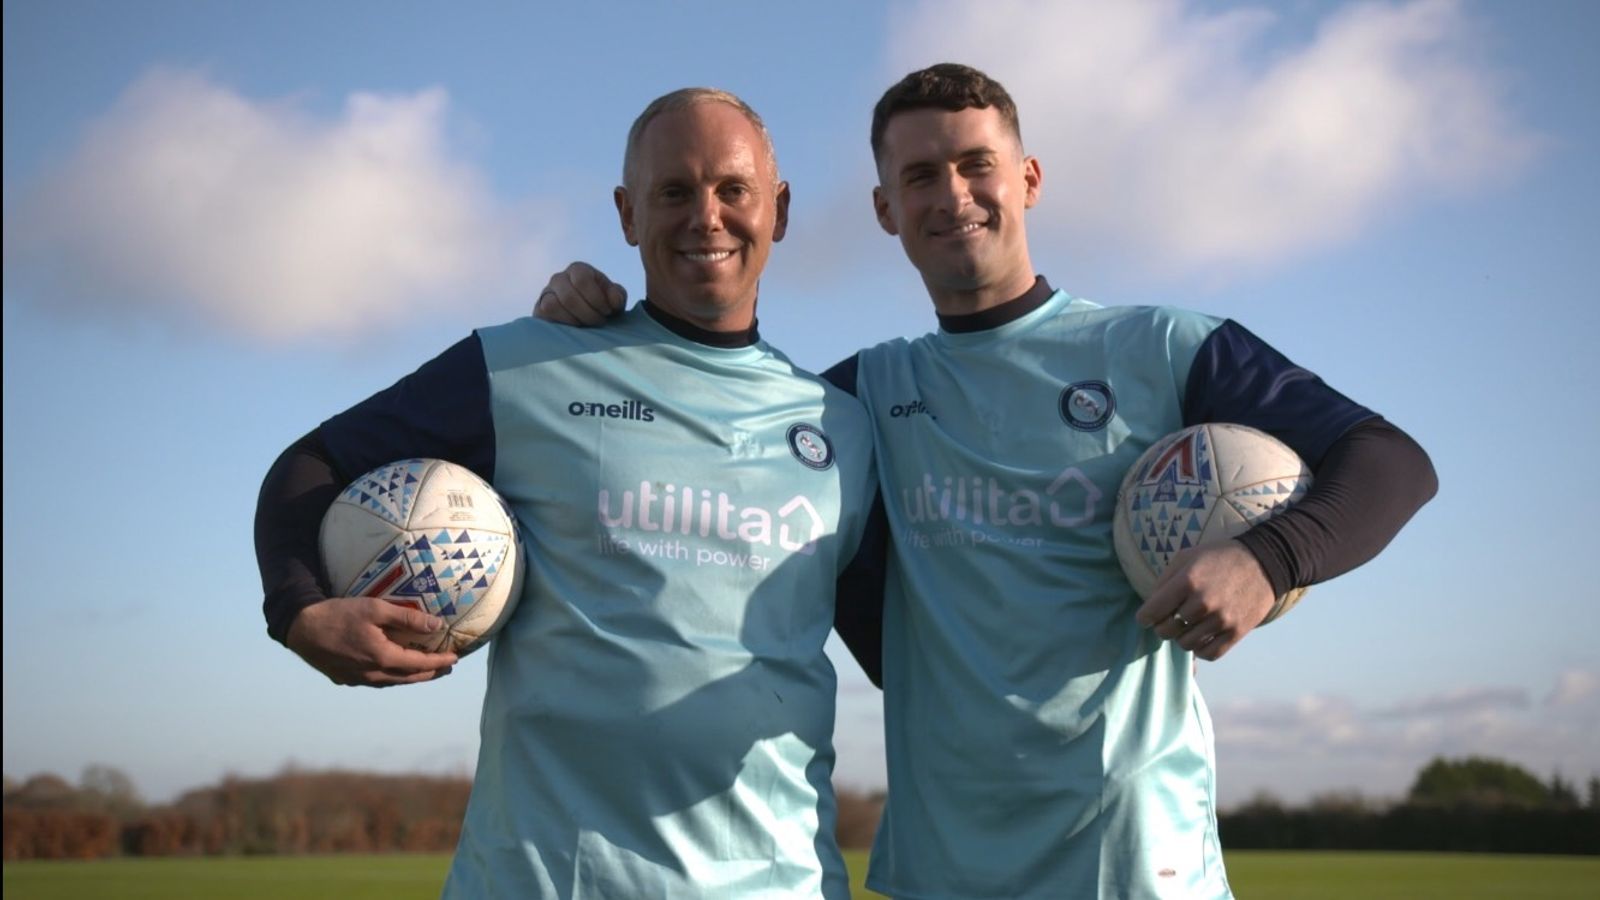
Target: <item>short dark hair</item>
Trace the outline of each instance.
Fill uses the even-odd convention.
[[[936,108],[954,112],[969,108],[995,108],[1007,128],[1021,145],[1020,125],[1015,103],[1002,85],[977,69],[956,63],[941,63],[910,73],[886,91],[874,108],[871,132],[871,143],[875,162],[881,163],[884,133],[891,118],[896,114],[917,109]]]

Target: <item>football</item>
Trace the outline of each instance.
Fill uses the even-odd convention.
[[[1139,597],[1147,597],[1172,557],[1184,549],[1225,541],[1288,508],[1303,496],[1313,480],[1310,470],[1292,449],[1264,432],[1238,424],[1208,423],[1177,431],[1149,447],[1127,473],[1119,489],[1113,522],[1115,551],[1122,568]],[[1278,598],[1266,621],[1282,615],[1304,595],[1303,587]]]
[[[334,595],[375,597],[443,618],[448,626],[435,634],[395,636],[407,646],[426,651],[450,650],[462,655],[484,644],[509,618],[519,598],[525,561],[516,519],[499,495],[485,482],[466,468],[436,459],[408,459],[382,466],[359,477],[341,492],[322,520],[319,548]]]

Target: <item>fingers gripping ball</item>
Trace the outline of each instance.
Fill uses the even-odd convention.
[[[1171,558],[1184,549],[1228,541],[1261,521],[1276,516],[1300,499],[1313,481],[1310,470],[1292,449],[1264,432],[1237,424],[1207,423],[1178,431],[1153,444],[1128,471],[1119,490],[1113,524],[1114,543],[1120,566],[1139,596],[1148,597]],[[1272,621],[1296,604],[1306,589],[1296,588],[1279,597],[1264,621]]]
[[[329,584],[338,595],[375,597],[442,618],[447,627],[433,634],[396,637],[408,646],[425,651],[449,650],[462,655],[484,644],[508,620],[520,596],[525,560],[515,516],[492,488],[468,469],[436,459],[410,459],[387,464],[359,477],[342,492],[324,516],[319,540]]]

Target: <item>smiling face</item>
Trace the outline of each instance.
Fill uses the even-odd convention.
[[[1019,141],[994,107],[971,107],[954,112],[936,108],[913,109],[894,114],[884,128],[879,168],[880,185],[873,192],[876,215],[885,232],[899,236],[908,257],[921,274],[938,310],[948,315],[976,312],[1020,296],[1034,284],[1034,273],[1029,259],[1023,215],[1038,199],[1042,176],[1037,160],[1023,155]]]
[[[649,300],[666,311],[708,331],[737,331],[751,327],[759,280],[774,242],[782,239],[787,224],[788,187],[778,179],[761,132],[741,111],[725,102],[707,101],[659,114],[645,126],[624,187],[617,188],[615,198],[627,242],[640,248]]]

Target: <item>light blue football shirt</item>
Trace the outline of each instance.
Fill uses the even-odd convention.
[[[522,604],[490,648],[489,680],[482,716],[482,743],[473,790],[444,895],[463,898],[848,898],[847,875],[833,836],[835,811],[831,785],[835,676],[822,648],[832,624],[835,579],[855,553],[874,488],[870,427],[858,402],[793,365],[767,344],[719,350],[674,335],[636,306],[610,328],[580,331],[526,319],[480,331],[495,432],[494,486],[516,512],[527,542],[529,566]]]
[[[884,679],[889,788],[887,806],[873,853],[869,887],[899,898],[1229,898],[1217,835],[1211,721],[1193,676],[1193,655],[1139,626],[1133,617],[1140,604],[1114,559],[1111,526],[1116,491],[1125,472],[1150,444],[1182,426],[1186,380],[1199,347],[1220,321],[1169,308],[1103,308],[1058,292],[1036,310],[992,330],[892,341],[860,353],[856,392],[871,413],[893,541],[885,608]]]

